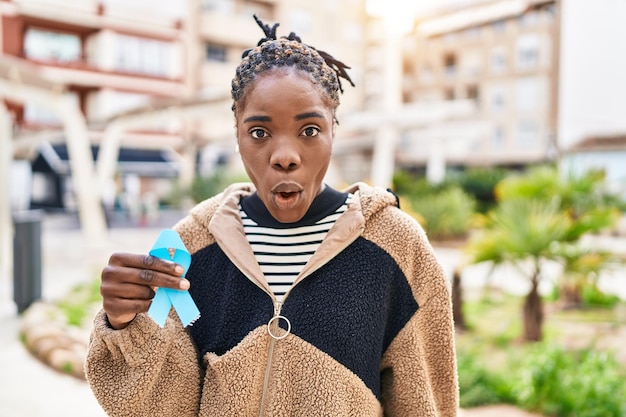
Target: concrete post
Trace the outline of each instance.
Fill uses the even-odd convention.
[[[56,98],[55,106],[63,122],[67,142],[72,178],[77,196],[81,226],[87,238],[92,239],[101,238],[107,232],[106,222],[101,202],[101,194],[96,175],[88,136],[88,129],[84,118],[79,109],[61,96]]]
[[[401,108],[402,78],[401,34],[387,26],[385,40],[384,55],[385,55],[383,111],[387,116],[391,116]],[[378,130],[373,152],[372,169],[372,181],[374,185],[381,186],[386,188],[392,186],[393,175],[395,168],[395,153],[400,136],[400,131],[398,127],[386,121]]]
[[[5,305],[11,301],[11,277],[13,252],[12,248],[13,240],[13,228],[11,214],[10,187],[10,172],[12,164],[12,122],[9,113],[1,100],[0,103],[0,190],[4,190],[0,194],[0,305]]]

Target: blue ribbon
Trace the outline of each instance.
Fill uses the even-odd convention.
[[[191,296],[187,290],[178,290],[170,288],[158,287],[147,314],[158,324],[163,328],[171,307],[174,307],[184,327],[192,323],[200,316],[200,312]],[[152,248],[149,254],[158,258],[168,260],[180,265],[185,269],[181,277],[184,277],[191,263],[191,256],[177,232],[171,229],[163,229]],[[169,248],[175,251],[172,257]]]

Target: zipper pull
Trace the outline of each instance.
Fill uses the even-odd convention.
[[[290,332],[291,328],[291,324],[289,320],[284,316],[280,314],[282,307],[282,303],[278,301],[275,304],[274,312],[274,316],[270,319],[267,325],[268,332],[273,339],[278,340],[284,339]],[[285,321],[287,325],[287,329],[285,330],[279,327],[279,322],[281,319]],[[278,331],[282,331],[282,334],[278,334]]]

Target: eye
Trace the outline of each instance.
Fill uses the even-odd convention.
[[[320,132],[320,130],[318,127],[312,126],[308,126],[303,129],[301,135],[305,136],[306,137],[313,137],[317,136]]]
[[[255,139],[261,139],[269,137],[269,133],[263,129],[259,128],[254,128],[249,131],[250,136]]]

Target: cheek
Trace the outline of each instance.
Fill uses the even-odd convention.
[[[240,153],[243,164],[246,171],[251,179],[258,178],[262,178],[262,169],[264,164],[262,162],[262,157],[260,153],[256,153],[240,148]]]

